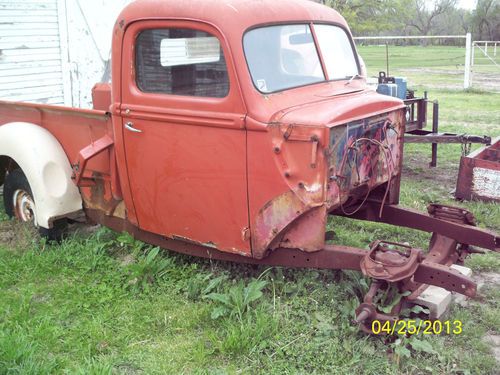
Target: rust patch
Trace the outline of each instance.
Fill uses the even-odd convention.
[[[94,185],[89,187],[82,187],[81,190],[85,208],[99,210],[103,211],[105,215],[112,216],[116,216],[124,219],[126,216],[125,203],[121,200],[116,200],[111,193],[111,186],[110,182],[106,180],[106,177],[99,173],[94,172],[93,175]]]
[[[309,252],[319,251],[325,247],[325,236],[327,212],[325,204],[305,204],[293,191],[289,191],[266,203],[260,211],[256,218],[251,237],[252,243],[252,256],[260,260],[265,256],[267,251],[280,247],[298,249],[302,251]]]
[[[293,248],[302,250],[306,252],[311,252],[318,251],[324,248],[325,244],[325,240],[326,222],[327,214],[325,205],[320,207],[314,208],[304,214],[291,223],[284,231],[283,238],[279,244],[280,247],[285,248]]]

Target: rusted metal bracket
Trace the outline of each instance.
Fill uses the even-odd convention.
[[[110,136],[106,134],[106,135],[100,138],[88,146],[82,149],[79,153],[76,162],[72,164],[73,173],[71,177],[77,186],[88,186],[93,184],[93,182],[89,181],[84,184],[82,184],[83,177],[88,161],[100,153],[112,146],[114,142]]]
[[[409,278],[413,275],[423,258],[423,254],[421,250],[413,248],[409,246],[392,242],[380,241],[376,241],[371,247],[371,249],[361,262],[361,269],[363,274],[374,279],[383,280],[390,282],[394,282]]]

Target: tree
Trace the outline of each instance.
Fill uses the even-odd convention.
[[[435,0],[433,8],[428,8],[426,0],[412,0],[412,13],[408,20],[408,25],[414,28],[422,35],[429,35],[431,31],[435,28],[437,24],[436,19],[437,17],[453,10],[456,6],[456,0]]]
[[[475,28],[475,39],[486,40],[496,40],[500,39],[500,0],[478,0],[477,6],[473,16],[473,21]]]
[[[329,6],[338,11],[348,22],[353,34],[358,35],[380,34],[380,31],[384,30],[389,31],[395,28],[396,26],[401,27],[401,18],[397,16],[401,9],[402,0],[314,0]]]

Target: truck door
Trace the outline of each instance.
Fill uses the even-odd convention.
[[[123,43],[122,66],[122,113],[124,143],[130,190],[138,223],[141,229],[176,239],[199,243],[226,251],[250,254],[250,243],[246,236],[248,225],[248,204],[247,193],[245,112],[232,61],[221,34],[211,26],[196,22],[180,21],[145,21],[133,24],[127,29]]]

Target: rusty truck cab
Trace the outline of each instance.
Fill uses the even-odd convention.
[[[140,0],[128,6],[120,15],[114,29],[112,103],[115,137],[124,141],[116,147],[118,163],[127,167],[119,172],[129,220],[146,231],[260,259],[272,248],[285,247],[316,251],[324,248],[326,219],[329,212],[337,210],[348,211],[373,194],[386,198],[388,203],[397,203],[404,126],[401,101],[377,94],[367,86],[350,32],[345,21],[335,10],[307,1],[204,1]]]

